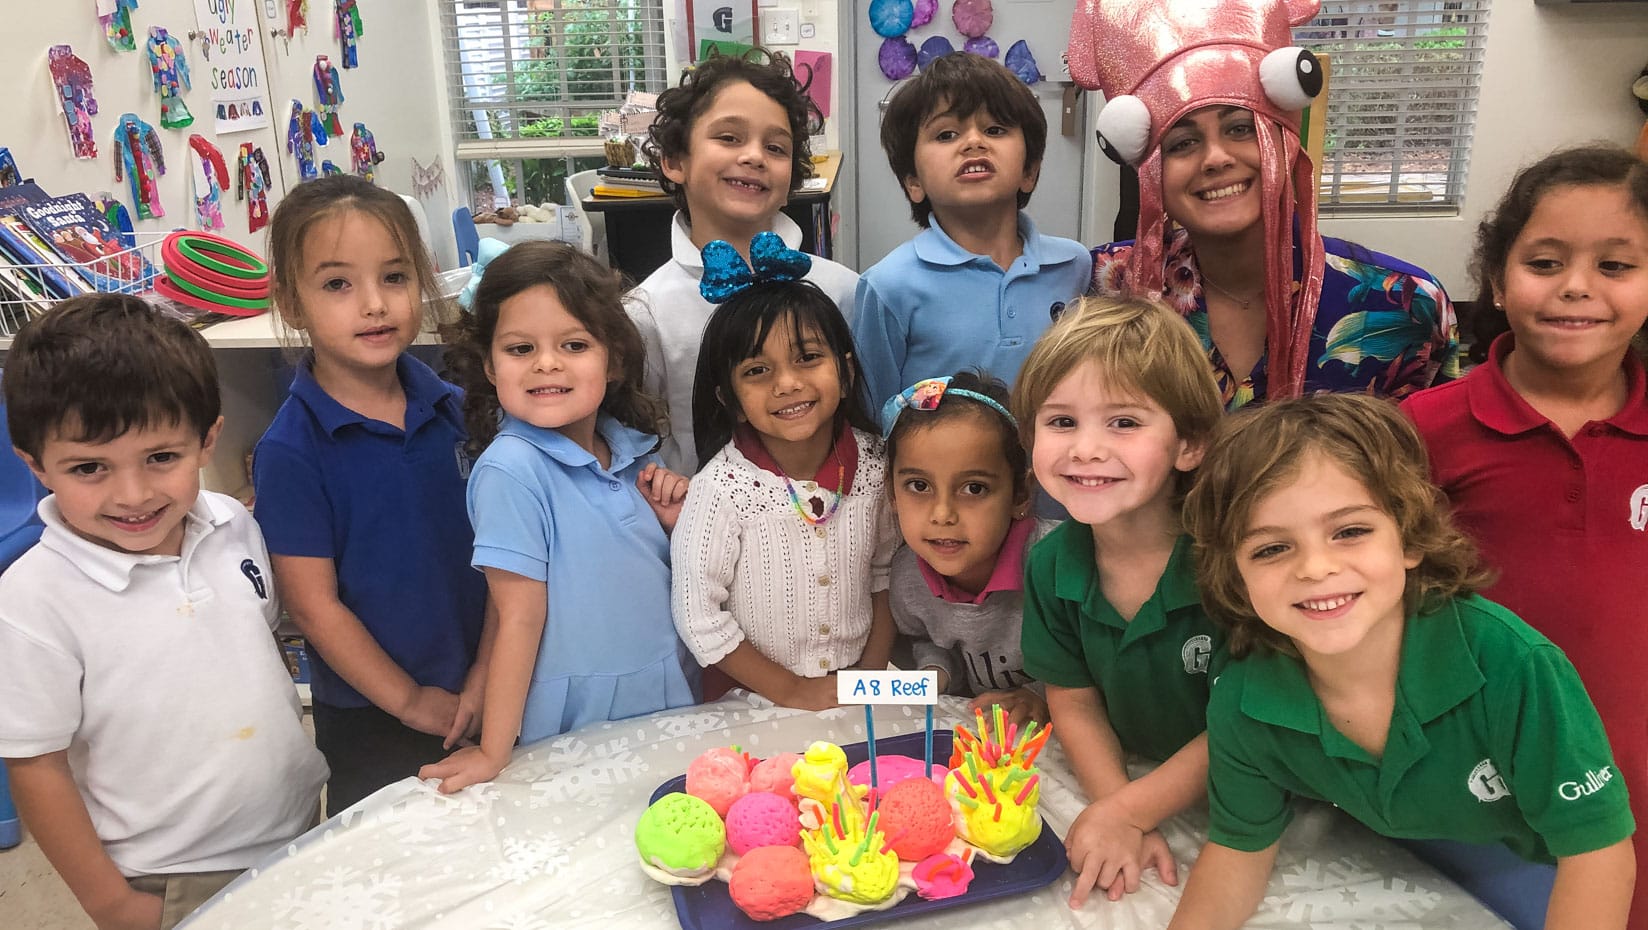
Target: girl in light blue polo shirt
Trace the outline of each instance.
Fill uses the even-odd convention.
[[[477,267],[469,309],[450,344],[446,360],[466,392],[465,409],[473,449],[482,451],[469,480],[468,506],[475,533],[473,565],[484,571],[495,611],[484,638],[489,652],[481,742],[419,772],[449,792],[494,778],[509,760],[515,741],[531,742],[600,721],[629,717],[696,702],[696,670],[671,623],[669,533],[680,512],[688,481],[658,464],[656,430],[665,417],[662,404],[641,390],[645,354],[638,332],[623,308],[619,278],[588,255],[562,243],[526,242]]]

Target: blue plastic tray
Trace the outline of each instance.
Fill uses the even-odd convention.
[[[929,902],[912,892],[894,908],[865,912],[826,923],[831,928],[854,927],[960,907],[1031,891],[1049,884],[1065,872],[1068,863],[1063,844],[1043,818],[1043,831],[1032,845],[1019,853],[1011,864],[1000,865],[975,856],[972,866],[975,876],[966,895]],[[732,903],[726,883],[714,879],[700,886],[671,886],[682,930],[800,930],[827,925],[811,915],[798,914],[772,921],[754,921]],[[877,740],[877,755],[903,755],[922,758],[924,733],[918,732]],[[952,747],[953,733],[948,730],[934,730],[933,755],[936,766],[947,763]],[[669,792],[685,792],[685,774],[661,783],[650,799],[654,802]],[[868,758],[867,742],[842,746],[850,766]]]

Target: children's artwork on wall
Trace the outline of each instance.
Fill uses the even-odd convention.
[[[14,158],[8,148],[0,147],[0,187],[12,186],[21,183],[22,177]]]
[[[753,47],[757,40],[757,0],[687,0],[688,12],[687,22],[688,36],[688,48],[700,52],[694,61],[704,60],[706,42],[727,42]]]
[[[995,59],[1000,52],[999,45],[988,36],[971,37],[964,43],[963,50],[967,52],[991,59]]]
[[[135,248],[137,243],[133,223],[129,212],[124,204],[107,191],[101,191],[93,198],[95,204],[103,213],[112,228],[116,229],[124,248]]]
[[[1021,39],[1017,41],[1009,48],[1004,60],[1004,65],[1029,86],[1039,82],[1044,79],[1035,58],[1031,52],[1026,41]]]
[[[161,140],[155,129],[131,112],[121,116],[114,134],[114,150],[115,180],[127,180],[139,219],[163,217],[165,212],[161,203],[157,178],[166,172]]]
[[[325,55],[317,55],[313,72],[313,79],[316,95],[316,105],[315,110],[329,134],[334,137],[342,137],[343,131],[337,110],[344,100],[338,69],[330,63],[329,57]]]
[[[134,51],[136,46],[130,11],[139,7],[138,0],[95,0],[99,19],[104,28],[106,38],[111,48],[117,51]]]
[[[346,173],[330,159],[322,160],[320,168],[322,176],[340,176]]]
[[[952,20],[956,28],[962,35],[974,38],[982,36],[993,26],[994,12],[991,0],[955,0],[952,9]]]
[[[914,17],[914,7],[911,0],[872,0],[868,10],[869,21],[876,34],[888,38],[902,36],[911,28]]]
[[[928,37],[918,49],[916,64],[916,68],[924,71],[933,60],[953,53],[956,49],[947,37],[940,35]]]
[[[375,183],[375,166],[382,162],[385,156],[379,152],[373,135],[363,122],[355,122],[350,140],[351,158],[351,165],[353,172],[368,181]]]
[[[289,37],[301,29],[307,34],[308,0],[286,0],[286,8],[287,18],[286,35]]]
[[[898,81],[910,76],[916,68],[918,53],[916,48],[904,35],[884,39],[878,52],[878,63],[882,72],[889,80]]]
[[[915,0],[913,7],[913,16],[910,26],[915,29],[924,26],[931,22],[937,10],[937,0]]]
[[[239,148],[236,170],[236,202],[243,200],[248,203],[248,232],[257,232],[267,224],[269,217],[267,193],[270,188],[272,175],[262,150],[250,143],[242,143]]]
[[[336,0],[335,9],[336,35],[340,42],[342,65],[346,70],[358,67],[358,42],[360,37],[364,35],[364,28],[357,0]]]
[[[833,81],[833,60],[831,52],[796,50],[793,56],[798,79],[806,82],[806,93],[818,107],[822,116],[828,119],[831,113],[831,101]]]
[[[191,174],[197,222],[202,230],[210,231],[225,228],[221,210],[222,193],[229,185],[228,171],[221,151],[209,141],[199,134],[192,134],[189,138],[189,145],[197,157],[198,169]]]
[[[161,108],[160,124],[165,128],[183,128],[192,124],[194,119],[183,99],[183,92],[191,87],[190,75],[182,44],[163,27],[151,26],[148,33],[147,52],[153,79],[153,89],[160,98]]]
[[[98,156],[91,117],[98,113],[91,72],[85,61],[76,56],[69,44],[53,45],[48,51],[48,66],[56,92],[56,98],[60,109],[64,116],[74,157],[82,159],[93,159]]]
[[[318,176],[315,147],[327,145],[328,139],[324,126],[316,113],[305,110],[301,101],[293,98],[286,139],[287,153],[294,155],[297,161],[302,179],[307,180]]]
[[[445,189],[445,180],[444,163],[438,154],[428,166],[421,165],[414,156],[411,160],[411,182],[414,196],[420,199],[426,199]]]
[[[226,2],[222,0],[194,0],[197,27],[205,47],[210,50],[205,64],[216,135],[223,135],[265,128],[271,125],[270,99],[265,92],[270,83],[258,31],[260,26],[253,4]]]

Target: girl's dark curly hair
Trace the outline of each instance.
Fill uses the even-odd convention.
[[[445,362],[448,378],[465,390],[464,408],[470,454],[478,454],[496,437],[502,413],[497,391],[485,372],[503,302],[539,284],[552,286],[562,304],[608,352],[611,374],[600,409],[628,427],[657,435],[667,426],[664,403],[643,390],[644,349],[640,334],[624,308],[624,282],[620,274],[599,264],[591,255],[563,242],[530,241],[516,244],[486,266],[477,289],[472,311],[441,331],[447,344]]]
[[[770,333],[781,320],[787,320],[796,336],[813,329],[836,360],[843,397],[836,411],[836,429],[842,421],[875,436],[879,430],[865,409],[862,388],[864,378],[847,323],[833,300],[812,282],[803,280],[755,283],[718,306],[706,324],[695,371],[692,407],[695,447],[701,467],[732,439],[741,414],[734,385],[740,363],[760,353]]]
[[[1479,223],[1470,269],[1477,283],[1477,299],[1467,324],[1472,340],[1470,359],[1479,363],[1487,359],[1490,342],[1509,329],[1505,314],[1495,306],[1497,294],[1503,291],[1510,249],[1544,196],[1556,188],[1571,186],[1621,186],[1637,213],[1648,223],[1648,165],[1623,148],[1610,145],[1590,145],[1555,151],[1519,172],[1493,211]],[[1645,347],[1641,334],[1636,341],[1639,351]]]
[[[677,160],[690,155],[690,138],[693,124],[710,108],[721,89],[729,83],[745,81],[771,98],[785,109],[793,142],[791,150],[791,187],[797,187],[813,174],[809,138],[820,131],[824,120],[816,103],[805,93],[813,78],[809,70],[804,78],[795,71],[788,56],[757,47],[740,56],[715,54],[684,73],[677,86],[666,90],[657,98],[657,112],[642,150],[659,176],[662,189],[673,198],[678,209],[691,220],[684,188],[663,175],[662,164],[665,159]]]

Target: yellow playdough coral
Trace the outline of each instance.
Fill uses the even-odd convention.
[[[999,705],[992,708],[993,729],[987,725],[982,711],[976,711],[978,734],[957,726],[951,761],[952,772],[946,778],[946,788],[958,816],[958,834],[988,858],[1006,862],[1038,838],[1043,824],[1039,812],[1039,773],[1033,764],[1051,733],[1051,725],[1037,734],[1034,722],[1020,734],[1014,725],[1007,723]]]
[[[876,905],[889,899],[897,888],[900,876],[898,857],[890,848],[883,833],[877,827],[879,813],[871,814],[867,823],[863,822],[857,803],[849,803],[843,793],[829,807],[827,817],[818,828],[804,832],[802,837],[816,885],[820,891],[830,897],[860,905]]]

